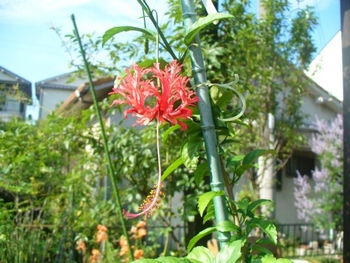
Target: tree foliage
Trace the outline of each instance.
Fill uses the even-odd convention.
[[[3,262],[13,262],[20,253],[25,258],[41,249],[43,254],[38,255],[38,263],[56,259],[67,262],[78,257],[75,245],[76,240],[85,240],[88,248],[95,245],[94,236],[96,227],[99,223],[109,228],[109,235],[113,236],[115,255],[119,254],[116,242],[122,234],[110,189],[106,180],[106,169],[103,148],[98,127],[93,125],[96,111],[92,108],[83,112],[80,116],[62,117],[51,114],[48,118],[33,125],[15,119],[7,123],[2,123],[0,131],[0,142],[2,146],[0,150],[0,173],[1,205],[0,216],[1,224],[0,257]],[[116,171],[115,178],[120,188],[122,200],[126,210],[138,211],[138,205],[149,192],[157,175],[154,126],[150,126],[142,130],[115,125],[106,129],[111,154]],[[165,206],[157,215],[162,229],[149,230],[148,239],[152,240],[161,235],[167,235],[180,247],[180,238],[169,231],[170,217],[177,213],[176,208]],[[164,167],[175,159],[176,146],[163,147]],[[164,202],[173,195],[180,182],[171,180],[170,175],[168,188],[172,189]],[[146,249],[145,253],[154,254],[159,245],[155,243]],[[34,239],[31,249],[25,249],[26,236]],[[174,173],[186,177],[188,172],[183,168]],[[170,134],[169,139],[176,142],[175,136]],[[13,253],[7,253],[10,243]],[[135,222],[131,221],[128,224],[129,228]],[[40,236],[45,236],[45,240],[40,241]],[[102,107],[109,109],[105,102]]]

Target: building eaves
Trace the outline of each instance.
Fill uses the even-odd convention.
[[[66,115],[70,115],[78,113],[85,109],[89,108],[93,104],[92,97],[90,91],[89,83],[87,82],[74,88],[74,91],[68,98],[56,111],[59,114]],[[101,101],[108,96],[108,94],[112,89],[114,85],[114,81],[115,79],[111,77],[103,78],[97,80],[93,82],[95,89],[98,102]]]
[[[320,86],[314,81],[309,77],[305,75],[308,79],[310,85],[308,85],[309,92],[319,101],[317,102],[324,104],[335,112],[340,113],[342,113],[343,106],[341,101],[336,97],[326,90]]]
[[[35,89],[36,95],[39,100],[40,96],[40,90],[43,89],[55,89],[70,90],[74,90],[76,89],[76,85],[69,83],[64,82],[62,83],[56,83],[60,80],[69,79],[73,76],[73,72],[68,72],[70,73],[66,73],[42,80],[35,83]],[[85,82],[86,80],[87,79],[83,79],[80,81]]]
[[[32,83],[24,78],[20,76],[1,66],[0,65],[0,70],[1,72],[10,76],[15,79],[14,81],[8,80],[1,80],[0,78],[0,83],[2,83],[8,85],[18,85],[21,91],[25,93],[31,100],[32,98]]]

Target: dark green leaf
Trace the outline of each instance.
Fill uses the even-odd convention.
[[[140,61],[142,62],[136,63],[140,66],[138,67],[144,68],[148,68],[153,67],[156,62],[157,62],[156,59],[149,59],[145,60]],[[164,69],[165,67],[168,63],[168,62],[161,58],[158,59],[160,66],[161,69]],[[173,127],[177,126],[176,124],[175,126],[171,126]]]
[[[274,150],[270,150],[256,149],[258,150],[254,150],[248,153],[243,160],[243,165],[247,165],[251,164],[259,157],[263,155],[272,154],[276,154],[276,151]]]
[[[120,26],[118,27],[114,27],[106,31],[103,36],[102,41],[103,39],[102,45],[103,45],[110,39],[115,35],[119,33],[130,31],[137,31],[145,34],[145,36],[155,40],[155,34],[153,31],[143,28],[136,27],[130,26]]]
[[[216,228],[214,227],[210,227],[201,231],[195,236],[190,240],[188,245],[187,248],[188,251],[191,251],[194,246],[199,240],[205,236],[206,236],[216,231]]]
[[[174,125],[167,129],[162,135],[162,141],[164,144],[170,134],[174,131],[180,128],[180,125],[176,124],[178,125]]]
[[[208,172],[209,167],[207,162],[206,162],[199,164],[196,169],[194,173],[194,176],[195,182],[198,186],[200,184],[204,177]]]
[[[160,257],[156,259],[158,261],[156,262],[165,263],[190,263],[194,262],[192,263],[197,263],[196,261],[192,261],[188,259],[184,258],[168,257]]]
[[[196,139],[198,140],[192,140],[186,143],[183,147],[182,151],[182,155],[183,161],[185,166],[191,169],[196,169],[198,161],[199,155],[198,151],[203,145],[203,144],[202,140]]]
[[[186,258],[193,260],[197,260],[199,262],[211,263],[214,262],[214,257],[212,253],[208,248],[201,246],[197,247],[195,247],[188,255]]]
[[[248,164],[246,165],[238,166],[235,171],[235,175],[239,177],[243,175],[243,173],[247,171],[249,169],[255,165],[251,164]]]
[[[277,244],[277,229],[275,225],[271,222],[270,221],[259,218],[254,218],[248,223],[247,230],[248,232],[255,228],[256,227],[258,227],[264,231],[272,242],[275,244]]]
[[[215,208],[213,204],[213,202],[211,202],[207,207],[207,211],[203,219],[203,224],[215,217]]]
[[[263,257],[262,257],[260,262],[263,263],[292,263],[293,261],[289,260],[291,259],[281,258],[277,259],[271,255],[267,255]]]
[[[264,246],[257,244],[255,244],[252,248],[253,251],[258,251],[265,254],[272,254],[272,251],[271,251],[267,248]]]
[[[242,242],[241,240],[238,240],[234,241],[225,245],[223,249],[219,252],[216,258],[215,263],[234,263],[238,261],[241,257],[242,254],[241,253]]]
[[[140,260],[132,261],[132,263],[158,263],[160,262],[154,259],[138,259]]]
[[[224,221],[217,223],[216,226],[215,226],[218,231],[223,232],[227,232],[236,231],[234,232],[240,231],[240,228],[233,223],[234,222],[228,221]]]
[[[207,192],[201,195],[200,196],[198,202],[198,209],[201,216],[203,216],[203,214],[208,204],[212,201],[214,197],[224,195],[225,193],[223,190],[221,191],[213,191]]]
[[[172,163],[171,164],[163,173],[162,176],[162,181],[166,179],[173,171],[183,164],[183,161],[181,157],[179,158]]]
[[[205,17],[201,18],[200,18],[192,25],[187,34],[185,37],[184,41],[186,45],[190,45],[196,35],[204,28],[209,25],[218,20],[224,19],[233,18],[233,16],[229,14],[221,13],[218,13],[214,14],[210,14]]]
[[[249,200],[246,198],[243,199],[237,202],[235,202],[236,205],[244,216],[244,218],[247,214],[248,209],[249,205]]]
[[[252,214],[255,210],[257,208],[262,205],[267,204],[271,204],[272,202],[271,200],[265,199],[258,199],[260,200],[256,200],[250,203],[248,207],[248,210],[252,212]]]
[[[185,258],[167,257],[160,257],[156,259],[140,259],[132,262],[135,263],[200,263],[199,261],[187,259]]]

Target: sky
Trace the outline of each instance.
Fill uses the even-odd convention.
[[[49,78],[71,71],[68,67],[70,59],[68,54],[62,46],[62,42],[56,33],[50,28],[55,27],[61,28],[62,35],[72,33],[73,25],[70,16],[74,13],[80,34],[95,32],[96,35],[102,35],[107,30],[115,26],[131,25],[142,27],[143,23],[140,18],[142,12],[136,0],[27,0],[0,0],[0,65],[5,68],[33,83]],[[319,18],[320,24],[314,32],[315,43],[319,52],[340,29],[340,0],[290,0],[291,6],[291,18],[298,9],[308,5],[314,6],[316,14]],[[148,0],[148,5],[158,11],[160,23],[165,20],[166,0]],[[35,113],[38,107],[38,103],[34,97],[34,105],[28,109],[30,114]],[[257,7],[257,0],[252,0],[252,8]]]

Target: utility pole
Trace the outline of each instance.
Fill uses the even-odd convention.
[[[344,172],[343,195],[343,242],[343,263],[350,263],[350,0],[340,0],[341,22],[342,44],[343,77],[343,121],[344,131],[343,129],[344,137]]]

